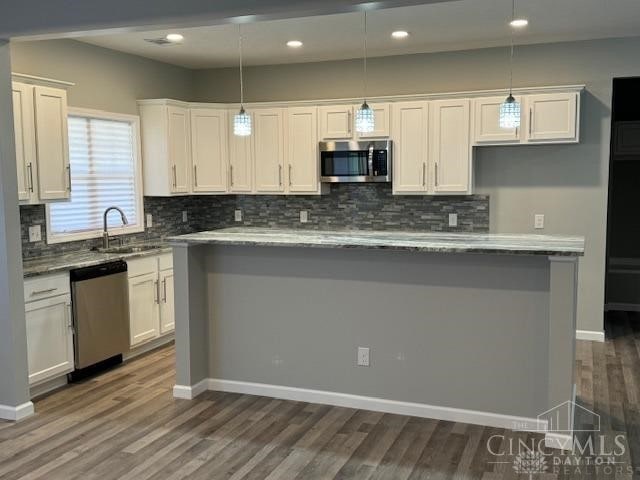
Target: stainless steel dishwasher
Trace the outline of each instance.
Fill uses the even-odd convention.
[[[70,271],[72,294],[72,306],[73,310],[75,371],[70,376],[71,381],[79,380],[122,361],[122,353],[129,351],[129,312],[127,266],[125,261],[117,261],[99,265]]]

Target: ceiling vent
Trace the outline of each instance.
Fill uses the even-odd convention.
[[[152,43],[161,46],[175,45],[177,43],[167,40],[164,36],[159,38],[145,39],[146,42]]]

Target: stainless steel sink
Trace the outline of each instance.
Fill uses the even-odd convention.
[[[143,245],[139,246],[122,246],[106,248],[100,248],[96,250],[101,253],[124,254],[140,253],[149,251],[154,250],[158,250],[163,248],[157,245]]]

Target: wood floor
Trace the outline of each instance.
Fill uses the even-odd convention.
[[[540,435],[484,427],[228,393],[207,392],[192,402],[172,399],[174,349],[169,346],[85,383],[73,385],[36,402],[36,416],[17,424],[0,423],[0,479],[103,479],[335,479],[522,479],[633,478],[629,472],[548,468],[545,474],[531,476],[514,471],[512,458],[491,456],[485,444],[492,435],[505,435],[500,448],[506,448],[511,439],[540,440]],[[581,403],[602,416],[602,433],[621,433],[627,437],[625,464],[640,464],[640,316],[618,315],[610,320],[607,343],[578,342],[576,382]]]

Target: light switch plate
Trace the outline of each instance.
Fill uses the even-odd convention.
[[[243,219],[242,210],[235,210],[234,217],[236,222],[242,222]]]
[[[448,220],[450,228],[451,227],[457,227],[458,225],[458,219],[457,214],[453,213],[452,213],[450,214],[449,215],[449,220]]]
[[[303,223],[308,223],[308,211],[304,210],[303,210],[301,211],[300,212],[300,222]]]
[[[188,221],[188,213],[186,210],[182,212],[182,219],[183,223],[189,222]]]
[[[153,225],[153,218],[151,214],[146,214],[146,226],[147,228],[151,228]]]
[[[360,366],[370,366],[370,351],[369,347],[358,347],[357,356],[357,365]]]
[[[37,242],[42,240],[41,225],[34,225],[29,227],[29,241],[32,242]]]
[[[545,219],[543,214],[535,214],[534,217],[534,228],[537,229],[544,229],[544,223]]]

